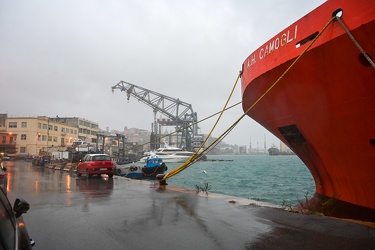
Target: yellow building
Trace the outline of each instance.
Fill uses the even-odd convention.
[[[71,146],[74,139],[78,137],[78,128],[70,125],[57,122],[45,116],[40,116],[36,117],[6,117],[6,131],[12,134],[16,140],[17,155],[23,154],[36,155],[40,152],[65,151],[67,146]]]

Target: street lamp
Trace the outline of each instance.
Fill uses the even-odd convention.
[[[35,155],[39,154],[38,153],[37,149],[38,151],[38,147],[37,144],[38,146],[37,142],[40,141],[41,134],[38,132],[36,135],[36,141],[35,146],[36,144],[35,149]]]
[[[47,117],[47,144],[46,148],[47,152],[46,152],[48,156],[48,149],[49,135],[49,117]]]

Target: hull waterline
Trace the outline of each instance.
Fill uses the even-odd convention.
[[[302,52],[311,41],[307,41],[323,28],[337,10],[342,10],[342,20],[353,36],[369,57],[375,59],[375,5],[372,0],[354,1],[346,1],[332,0],[325,3],[278,34],[251,54],[245,61],[242,68],[242,88],[243,110],[286,144],[296,153],[310,170],[316,185],[316,194],[307,205],[328,215],[362,220],[375,221],[375,70],[366,59],[338,21],[333,21],[311,47],[265,96],[261,97]],[[248,111],[256,101],[255,106]]]

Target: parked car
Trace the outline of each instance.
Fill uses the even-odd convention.
[[[8,155],[4,155],[2,158],[3,161],[9,161],[10,159],[10,157]]]
[[[22,217],[22,214],[27,212],[31,206],[25,200],[17,198],[14,203],[13,210],[4,190],[0,187],[0,226],[0,249],[31,249],[36,243],[30,238],[26,227]]]
[[[45,166],[45,165],[50,163],[51,161],[51,157],[49,156],[37,156],[32,160],[32,164],[36,166]]]
[[[38,166],[40,158],[42,157],[38,156],[34,156],[32,160],[32,165],[37,166]]]
[[[16,158],[16,160],[25,160],[26,162],[26,160],[30,159],[30,155],[28,154],[19,154]]]
[[[0,167],[0,187],[3,188],[3,189],[6,195],[7,189],[7,176],[6,169],[3,165],[3,163],[0,163],[1,164]]]
[[[88,154],[84,156],[84,158],[78,163],[77,170],[77,176],[82,176],[80,175],[85,174],[87,178],[89,178],[93,175],[97,175],[99,176],[102,174],[107,174],[109,178],[112,178],[114,174],[114,162],[112,161],[110,156],[106,154]]]
[[[51,156],[42,156],[39,163],[40,166],[45,166],[45,165],[50,163],[51,161]]]

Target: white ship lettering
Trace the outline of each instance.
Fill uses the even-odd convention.
[[[265,45],[259,49],[258,57],[261,61],[263,59],[280,48],[290,43],[296,39],[298,34],[298,28],[297,24],[294,28],[294,31],[293,29],[289,29],[287,30],[278,37],[275,38]],[[249,55],[247,67],[249,67],[248,68],[255,64],[257,59],[255,54]]]

